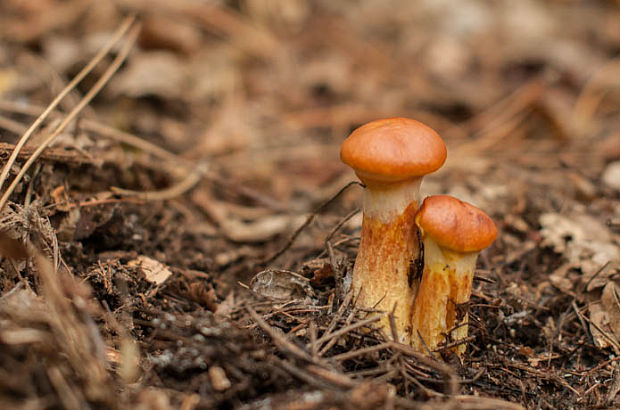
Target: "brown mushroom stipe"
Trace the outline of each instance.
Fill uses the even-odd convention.
[[[416,215],[415,220],[421,232],[424,248],[424,271],[413,308],[411,324],[413,329],[412,344],[418,351],[426,353],[436,350],[446,343],[454,342],[466,338],[468,331],[468,317],[466,305],[470,298],[474,273],[479,252],[490,245],[497,237],[497,229],[490,217],[474,206],[447,195],[437,195],[426,198]],[[451,349],[459,355],[463,355],[467,346],[462,342]]]
[[[409,344],[411,335],[410,321],[412,304],[417,290],[417,281],[412,276],[414,264],[419,257],[418,238],[414,218],[419,202],[419,188],[424,175],[435,171],[442,166],[446,158],[446,148],[444,142],[436,132],[418,121],[404,118],[391,118],[371,122],[355,130],[343,143],[341,149],[341,160],[355,170],[356,174],[366,186],[363,199],[363,220],[360,246],[353,273],[351,287],[357,298],[357,305],[366,308],[374,308],[394,313],[395,323],[399,341]],[[380,323],[386,334],[391,335],[389,320],[386,316]]]

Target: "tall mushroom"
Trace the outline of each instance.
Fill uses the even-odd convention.
[[[417,230],[414,224],[414,218],[419,202],[419,189],[423,176],[440,168],[446,160],[446,148],[444,142],[434,130],[417,121],[404,118],[390,118],[370,122],[357,129],[343,142],[340,155],[342,161],[352,167],[365,186],[363,201],[363,219],[360,248],[355,263],[351,285],[359,306],[393,312],[399,341],[409,343],[411,334],[410,319],[412,305],[417,288],[417,281],[413,276],[419,255]],[[389,318],[385,318],[379,323],[389,336]]]
[[[497,229],[491,218],[475,206],[446,195],[436,195],[425,199],[415,218],[423,239],[424,271],[412,312],[412,345],[420,352],[434,351],[443,344],[454,342],[453,351],[460,355],[465,352],[466,344],[457,342],[466,337],[468,332],[467,304],[470,298],[474,273],[479,252],[493,243],[497,235]]]

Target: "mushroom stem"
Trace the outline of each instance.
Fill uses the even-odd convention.
[[[424,251],[424,271],[413,309],[411,325],[415,333],[412,337],[412,344],[418,351],[427,352],[426,347],[432,352],[443,344],[461,340],[467,337],[468,331],[468,322],[467,304],[470,298],[473,280],[478,252],[461,253],[443,248],[429,236],[423,239]],[[466,344],[458,344],[451,349],[461,356],[466,350]]]
[[[352,288],[360,306],[370,307],[394,313],[394,319],[399,342],[409,343],[411,333],[410,319],[411,309],[417,288],[417,282],[413,277],[414,270],[413,266],[419,256],[418,236],[414,218],[419,202],[419,190],[422,178],[418,177],[404,182],[379,185],[367,182],[363,200],[363,220],[360,246],[353,273]],[[390,329],[389,317],[385,317],[380,324],[385,330]]]
[[[433,352],[443,345],[450,344],[452,351],[461,356],[467,350],[463,340],[467,336],[468,302],[470,297],[477,258],[480,252],[491,244],[497,236],[497,229],[491,218],[475,206],[446,195],[436,195],[426,198],[415,216],[415,220],[423,240],[424,267],[421,281],[413,307],[411,319],[412,333],[411,343],[418,351],[426,353]]]

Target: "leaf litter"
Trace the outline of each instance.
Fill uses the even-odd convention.
[[[620,8],[613,2],[463,2],[458,11],[441,2],[338,2],[293,0],[197,3],[126,0],[88,4],[78,0],[27,3],[9,0],[0,5],[0,159],[5,165],[20,137],[123,23],[133,27],[137,42],[125,56],[116,44],[78,87],[66,87],[67,98],[54,108],[8,170],[5,190],[27,160],[50,135],[57,135],[28,172],[21,176],[0,215],[0,407],[13,408],[352,408],[617,408],[620,388],[619,201],[617,182],[620,98],[617,92]],[[341,141],[354,127],[378,117],[406,115],[434,126],[447,141],[450,159],[441,171],[425,180],[424,193],[449,193],[477,205],[493,216],[501,231],[497,243],[480,257],[470,308],[468,351],[462,362],[449,356],[441,363],[381,337],[374,326],[379,317],[359,308],[345,289],[359,243],[361,190],[336,155]],[[115,57],[119,70],[87,106],[84,98]],[[81,100],[84,106],[69,123],[57,128]],[[138,24],[123,19],[136,12]]]

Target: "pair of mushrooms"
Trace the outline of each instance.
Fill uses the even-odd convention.
[[[394,330],[387,316],[378,323],[387,334],[396,333],[399,342],[411,344],[418,351],[429,354],[450,343],[453,351],[460,355],[465,352],[465,344],[459,341],[467,336],[467,306],[470,296],[477,257],[480,251],[492,243],[498,233],[493,221],[480,209],[450,196],[440,195],[427,197],[420,207],[420,187],[423,176],[439,169],[445,161],[447,153],[444,142],[434,130],[417,121],[404,118],[391,118],[371,122],[358,128],[343,142],[340,155],[343,162],[352,167],[365,186],[363,200],[363,218],[360,247],[355,263],[351,285],[359,306],[393,312]]]

